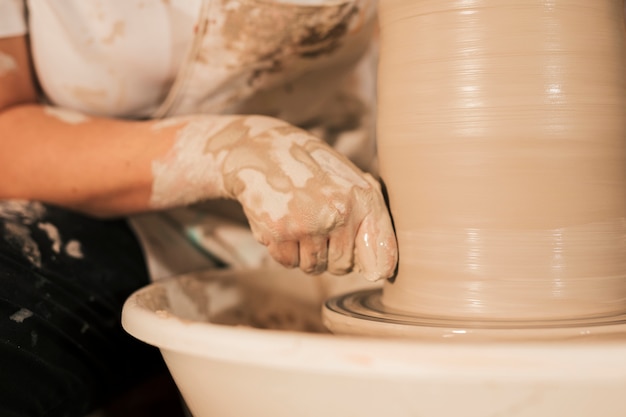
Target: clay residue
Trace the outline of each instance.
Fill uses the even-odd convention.
[[[167,128],[179,126],[186,123],[190,122],[193,118],[193,116],[180,116],[178,117],[172,117],[159,120],[152,122],[150,127],[152,131],[159,132]]]
[[[22,323],[25,320],[32,316],[33,316],[33,312],[25,308],[23,308],[12,314],[9,318],[11,320],[18,323]]]
[[[84,257],[81,244],[79,241],[75,240],[69,240],[65,246],[65,253],[72,258],[81,259]]]
[[[103,102],[107,99],[108,95],[106,89],[101,89],[89,87],[81,86],[72,86],[67,88],[71,95],[76,99],[82,103],[89,108],[94,108],[98,109],[103,107]]]
[[[17,71],[18,67],[16,60],[11,56],[5,53],[0,52],[0,77]]]
[[[169,301],[166,290],[163,286],[155,286],[149,291],[143,291],[137,295],[137,303],[142,306],[150,310],[154,310],[157,315],[163,316],[163,313],[168,312],[170,309]]]
[[[45,207],[40,203],[21,200],[0,200],[0,217],[10,220],[15,221],[22,218],[25,224],[31,224],[39,220],[45,215],[46,211]]]
[[[351,2],[336,5],[310,6],[279,4],[273,3],[269,4],[259,1],[246,1],[222,0],[225,18],[221,29],[224,43],[227,49],[236,53],[241,64],[255,67],[248,81],[250,85],[263,74],[278,72],[283,69],[284,58],[295,56],[308,59],[331,54],[339,48],[352,23],[359,11],[358,6]],[[198,59],[209,62],[211,51],[207,49]]]
[[[57,107],[49,106],[44,106],[44,113],[61,121],[65,123],[72,124],[78,124],[86,122],[90,120],[87,116],[82,113],[69,109]]]
[[[41,253],[37,244],[32,238],[29,226],[37,222],[44,216],[46,211],[44,206],[37,202],[33,202],[17,200],[0,201],[0,218],[3,218],[5,222],[4,227],[5,239],[15,247],[28,259],[30,263],[37,267],[41,267]]]
[[[307,132],[275,119],[261,116],[220,116],[194,119],[178,131],[178,136],[172,149],[165,157],[153,162],[154,180],[151,201],[152,206],[161,208],[188,204],[211,198],[229,198],[238,200],[244,208],[254,236],[258,241],[267,246],[271,256],[285,266],[300,266],[305,272],[318,273],[327,269],[334,273],[346,273],[355,265],[371,280],[391,276],[396,258],[395,239],[385,204],[378,184],[370,175],[364,174],[346,158],[335,152],[325,143]]]
[[[210,281],[200,280],[193,276],[178,277],[178,283],[168,288],[168,304],[172,315],[180,319],[193,321],[199,319],[213,323],[232,326],[244,326],[262,329],[289,331],[321,333],[327,332],[322,323],[319,304],[297,298],[278,288],[239,282],[229,279],[211,279]],[[190,313],[189,304],[193,305],[194,312]],[[184,299],[177,299],[184,295]]]
[[[204,153],[208,154],[215,151],[219,151],[219,149],[231,148],[239,141],[249,136],[249,128],[242,119],[237,119],[227,125],[215,134],[211,141],[208,141],[204,149]]]
[[[211,323],[234,326],[244,326],[261,329],[315,333],[329,333],[323,324],[320,312],[321,306],[306,305],[277,294],[267,293],[255,293],[253,297],[247,297],[244,302],[234,307],[222,311],[211,318]]]
[[[107,44],[112,44],[115,40],[123,38],[125,34],[126,24],[122,21],[116,21],[112,26],[110,33],[102,39],[102,43]]]
[[[210,197],[223,197],[227,196],[223,183],[223,174],[220,170],[226,157],[237,148],[236,144],[243,139],[250,143],[252,138],[271,128],[285,123],[270,118],[254,116],[241,117],[237,116],[222,116],[224,117],[194,118],[184,118],[182,127],[177,131],[177,139],[171,151],[164,158],[154,161],[152,167],[154,179],[151,204],[156,207],[169,207],[197,202]],[[238,154],[240,159],[239,164],[255,166],[261,165],[266,171],[268,163],[260,155],[245,147],[240,147]],[[175,126],[181,123],[177,118],[164,122],[166,126]],[[213,195],[207,195],[207,189],[213,190]]]
[[[41,222],[36,224],[40,230],[44,231],[52,244],[52,251],[59,255],[63,246],[65,254],[72,258],[81,259],[84,257],[82,250],[81,243],[78,241],[73,239],[68,241],[64,246],[63,244],[63,240],[57,227],[49,222]]]
[[[52,249],[56,254],[60,253],[62,243],[61,239],[60,234],[57,227],[50,223],[44,222],[46,223],[40,223],[37,225],[39,229],[43,230],[51,241],[52,243]]]
[[[15,223],[7,223],[5,226],[5,237],[9,242],[13,243],[32,264],[37,267],[41,267],[41,252],[36,242],[31,237],[30,229],[26,226]]]
[[[153,161],[152,166],[152,171],[154,179],[150,201],[151,207],[160,208],[182,206],[209,198],[207,190],[215,191],[214,197],[218,197],[219,190],[223,189],[222,180],[217,170],[224,155],[205,154],[204,150],[207,142],[228,120],[217,118],[196,118],[188,121],[177,131],[175,144],[164,158]]]
[[[309,58],[331,53],[341,45],[342,38],[346,35],[351,21],[359,12],[358,6],[351,2],[333,6],[299,6],[273,3],[269,5],[259,1],[221,0],[226,16],[222,29],[225,44],[229,49],[239,51],[243,62],[255,62],[261,57],[278,56],[286,52]]]

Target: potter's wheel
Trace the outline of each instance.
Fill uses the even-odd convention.
[[[184,398],[195,417],[239,417],[247,415],[259,417],[325,417],[341,415],[411,417],[419,416],[442,417],[523,417],[586,416],[623,417],[626,413],[623,396],[626,391],[626,339],[617,332],[608,337],[556,338],[527,341],[481,341],[471,335],[499,334],[499,328],[477,329],[466,324],[455,327],[439,326],[446,323],[422,319],[420,329],[434,335],[423,340],[347,335],[341,336],[306,331],[312,321],[321,320],[320,310],[326,297],[348,292],[362,295],[335,298],[328,306],[360,303],[375,304],[375,294],[364,289],[360,279],[327,276],[311,277],[298,271],[279,268],[245,271],[208,271],[154,283],[131,296],[124,306],[123,325],[130,334],[159,348]],[[564,334],[562,329],[545,326],[543,334]],[[266,326],[250,327],[248,319]],[[288,324],[304,325],[304,329],[288,328]],[[585,324],[593,330],[605,327]],[[365,301],[348,301],[361,296]]]
[[[611,315],[567,320],[527,320],[523,321],[505,320],[496,320],[484,321],[442,318],[430,316],[412,314],[388,307],[381,302],[382,289],[370,289],[345,294],[327,300],[323,310],[324,323],[333,333],[416,338],[421,340],[454,339],[483,341],[576,340],[606,338],[610,339],[623,338],[626,342],[626,314]]]

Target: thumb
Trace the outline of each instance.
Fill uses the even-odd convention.
[[[398,258],[397,244],[390,217],[387,212],[376,211],[377,212],[369,213],[360,225],[356,236],[355,249],[355,265],[357,270],[369,281],[375,281],[392,277],[394,275]]]

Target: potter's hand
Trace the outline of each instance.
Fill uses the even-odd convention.
[[[187,165],[186,177],[195,177],[189,183],[200,183],[208,180],[212,188],[218,190],[214,197],[236,198],[243,206],[256,239],[268,247],[270,255],[280,263],[288,267],[299,267],[308,273],[320,273],[326,271],[336,274],[344,274],[355,268],[371,281],[392,276],[397,260],[396,242],[389,215],[378,183],[368,174],[364,174],[346,158],[340,155],[325,143],[306,132],[276,119],[260,116],[223,116],[189,122],[181,131],[179,143],[179,165]],[[194,154],[201,154],[204,169],[191,176]],[[155,194],[159,194],[158,179],[156,175],[155,182]],[[199,143],[191,137],[199,135],[205,138]],[[183,164],[183,152],[188,156]]]

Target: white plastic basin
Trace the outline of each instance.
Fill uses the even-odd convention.
[[[368,285],[355,278],[309,277],[297,271],[271,268],[257,271],[209,271],[151,284],[132,295],[123,308],[123,326],[130,334],[159,348],[194,417],[347,417],[351,416],[368,417],[626,417],[626,338],[614,337],[610,340],[505,343],[458,341],[415,341],[329,335],[290,330],[258,329],[241,324],[251,320],[261,326],[318,328],[321,303],[329,294]]]

